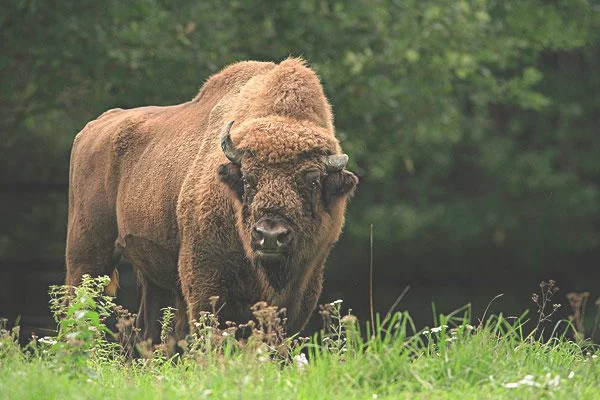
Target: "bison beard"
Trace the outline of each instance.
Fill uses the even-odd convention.
[[[258,267],[263,269],[268,280],[273,289],[277,291],[282,291],[290,280],[290,270],[289,266],[290,260],[287,255],[283,260],[273,259],[260,259],[257,261]]]
[[[261,301],[287,309],[288,329],[294,333],[301,329],[314,309],[321,291],[325,260],[341,232],[347,200],[359,181],[345,166],[348,160],[335,137],[331,110],[316,74],[300,59],[289,59],[278,64],[248,61],[234,64],[209,79],[192,101],[174,106],[110,110],[88,124],[75,138],[71,159],[66,264],[68,285],[79,284],[82,274],[115,276],[116,254],[126,257],[134,267],[140,288],[141,302],[137,325],[145,338],[159,341],[161,308],[170,306],[178,309],[175,337],[184,337],[189,322],[211,308],[210,296],[219,296],[221,321],[247,322],[252,304]]]

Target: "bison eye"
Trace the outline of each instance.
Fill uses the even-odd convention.
[[[306,172],[303,177],[305,183],[304,184],[312,191],[316,191],[320,189],[321,187],[321,171],[312,170],[307,172]]]

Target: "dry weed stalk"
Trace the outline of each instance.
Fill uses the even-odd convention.
[[[532,297],[533,302],[537,305],[538,309],[538,322],[536,326],[535,331],[537,331],[541,325],[545,322],[549,322],[551,318],[561,306],[561,304],[553,304],[551,302],[552,296],[558,292],[559,290],[554,280],[551,279],[547,282],[543,281],[539,284],[541,291],[541,296],[533,292]],[[549,303],[553,305],[551,311],[547,311],[546,308]]]
[[[136,346],[141,340],[140,329],[136,327],[137,314],[130,313],[127,309],[117,304],[113,309],[117,319],[116,327],[117,329],[116,337],[120,347],[121,354],[128,359],[131,359],[135,353]]]

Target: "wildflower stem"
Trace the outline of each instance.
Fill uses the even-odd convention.
[[[369,290],[370,304],[370,308],[371,328],[373,336],[375,336],[375,320],[374,316],[373,293],[373,250],[374,246],[373,235],[373,223],[370,226],[370,269]]]

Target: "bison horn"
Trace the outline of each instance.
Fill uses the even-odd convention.
[[[332,155],[326,156],[325,160],[326,170],[328,172],[338,172],[345,168],[347,164],[348,160],[348,156],[345,154],[341,154],[337,155]]]
[[[230,136],[230,130],[234,122],[235,121],[230,121],[227,125],[222,135],[220,144],[223,151],[227,158],[233,163],[237,165],[241,165],[242,152],[236,149]]]

